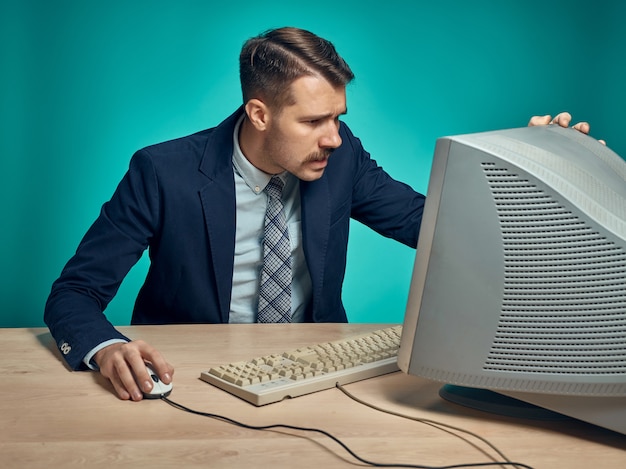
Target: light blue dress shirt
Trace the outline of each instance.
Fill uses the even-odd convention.
[[[234,145],[233,164],[235,175],[236,206],[237,212],[234,265],[229,323],[256,323],[257,314],[260,271],[262,264],[263,225],[267,203],[267,195],[264,191],[272,176],[254,167],[242,153],[239,143],[239,130],[244,117],[242,117],[235,127],[233,138]],[[279,175],[285,184],[283,191],[283,200],[288,227],[291,247],[292,275],[292,322],[303,322],[306,305],[310,302],[312,292],[311,281],[302,246],[301,211],[299,180],[288,172]]]

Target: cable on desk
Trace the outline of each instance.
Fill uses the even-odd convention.
[[[495,445],[485,438],[475,433],[465,429],[434,420],[418,417],[411,416],[380,407],[374,404],[365,401],[352,394],[340,384],[337,382],[336,387],[351,399],[360,404],[380,412],[399,417],[411,420],[428,425],[450,434],[458,438],[472,446],[478,450],[498,464],[503,466],[503,463],[499,462],[485,450],[470,440],[454,432],[464,433],[481,441],[494,451],[498,456],[504,460],[506,465],[509,465],[515,468],[528,468],[529,466],[519,463],[514,463],[499,449]]]
[[[160,398],[173,407],[189,413],[219,420],[229,423],[242,428],[261,431],[277,429],[284,429],[317,433],[327,437],[339,445],[356,460],[366,465],[373,467],[391,467],[421,469],[457,469],[477,467],[504,466],[510,466],[525,469],[534,469],[531,467],[523,464],[507,462],[475,463],[440,466],[430,466],[407,464],[378,463],[367,460],[358,455],[338,438],[326,431],[321,429],[296,426],[285,424],[275,424],[259,426],[246,424],[222,415],[195,410],[175,402],[164,396]]]

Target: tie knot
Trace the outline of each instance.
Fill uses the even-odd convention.
[[[265,190],[270,197],[280,199],[282,198],[282,190],[285,183],[277,176],[273,176],[270,181],[266,186]]]

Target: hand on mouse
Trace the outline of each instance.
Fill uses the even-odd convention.
[[[539,116],[534,116],[529,120],[528,126],[533,126],[553,124],[559,125],[562,127],[568,127],[572,120],[571,114],[567,112],[561,112],[553,118],[549,115]],[[585,134],[589,134],[590,126],[588,122],[579,122],[571,127]],[[604,140],[598,140],[601,144],[606,144]]]
[[[143,399],[142,391],[149,392],[154,384],[146,369],[146,361],[151,363],[152,368],[163,382],[167,384],[171,383],[174,369],[154,347],[141,340],[137,340],[126,343],[116,343],[106,347],[96,353],[94,359],[99,368],[102,375],[110,380],[119,398],[125,400],[139,401]]]

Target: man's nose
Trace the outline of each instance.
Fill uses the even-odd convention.
[[[320,146],[324,148],[337,148],[342,144],[342,140],[339,134],[339,123],[332,122],[328,125],[324,135],[320,142]]]

